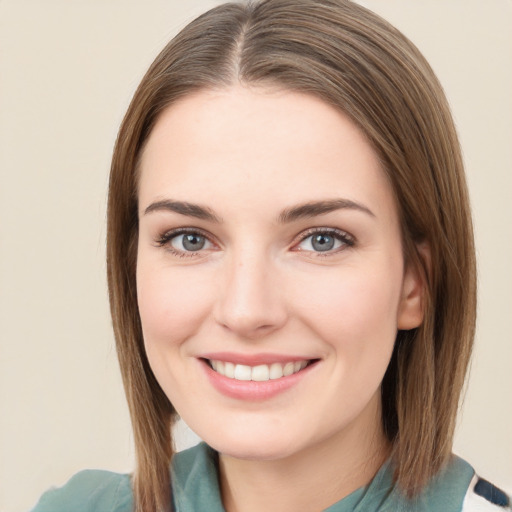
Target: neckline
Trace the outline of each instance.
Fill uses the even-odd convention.
[[[390,457],[385,461],[372,480],[365,486],[359,488],[327,508],[322,512],[374,512],[406,510],[414,510],[418,512],[433,512],[440,510],[447,512],[460,512],[465,495],[474,473],[473,468],[462,459],[454,455],[444,469],[440,471],[417,497],[411,502],[406,499],[395,484],[393,477],[393,465]],[[174,456],[171,468],[174,507],[177,512],[196,512],[201,509],[211,512],[225,512],[220,492],[218,473],[218,453],[203,442],[193,447],[178,453]]]
[[[177,453],[174,458],[171,473],[173,484],[173,499],[176,510],[180,512],[193,512],[199,510],[204,510],[206,505],[210,512],[225,512],[220,492],[218,462],[218,453],[202,441],[197,445],[187,450]],[[387,459],[380,468],[373,479],[365,486],[360,487],[327,508],[325,512],[371,512],[379,510],[374,507],[368,508],[376,495],[386,498],[392,487],[392,475],[389,468],[391,459]]]

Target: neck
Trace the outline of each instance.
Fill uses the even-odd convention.
[[[314,512],[325,509],[371,481],[390,453],[390,442],[385,438],[381,425],[379,406],[378,421],[372,422],[369,428],[362,428],[359,423],[350,426],[337,433],[287,457],[274,460],[243,460],[221,454],[219,458],[220,482],[224,506],[227,512],[254,512],[264,510],[271,510],[277,512],[290,512],[298,510],[305,512]]]

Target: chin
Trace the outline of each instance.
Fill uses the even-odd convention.
[[[279,438],[267,437],[261,435],[257,436],[250,436],[242,438],[239,434],[232,436],[223,436],[222,440],[215,436],[207,436],[203,438],[206,443],[221,454],[238,459],[245,460],[275,460],[284,459],[299,450],[290,441],[289,436],[281,436]],[[287,438],[283,440],[281,437]]]

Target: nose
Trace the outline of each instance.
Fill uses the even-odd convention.
[[[249,254],[233,255],[230,263],[226,265],[224,277],[219,284],[218,296],[214,313],[216,322],[225,329],[241,338],[254,340],[270,334],[279,329],[285,324],[287,317],[286,306],[275,268],[269,260],[262,255],[258,255],[254,251]]]

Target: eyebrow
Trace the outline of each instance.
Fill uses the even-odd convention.
[[[217,223],[221,223],[222,221],[210,208],[196,204],[187,202],[168,200],[162,200],[151,203],[144,211],[144,215],[158,211],[168,211],[177,213],[183,215]]]
[[[362,212],[372,217],[376,217],[374,213],[364,205],[348,199],[334,199],[328,200],[315,201],[287,208],[281,212],[278,218],[278,222],[282,224],[326,214],[341,209],[348,209]],[[198,204],[172,200],[161,200],[152,203],[144,210],[144,215],[158,211],[168,211],[177,213],[183,215],[222,224],[222,219],[215,214],[210,208]]]
[[[301,219],[305,219],[325,214],[342,209],[347,209],[360,211],[373,217],[376,215],[368,208],[362,204],[346,199],[333,199],[331,200],[315,201],[285,209],[279,216],[278,221],[281,223],[289,223]]]

